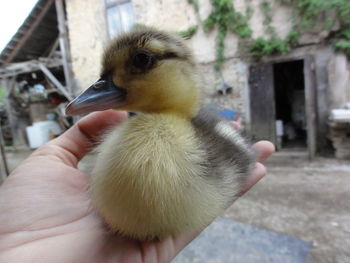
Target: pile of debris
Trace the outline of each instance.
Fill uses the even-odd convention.
[[[336,158],[341,159],[350,159],[350,101],[344,109],[332,109],[330,116],[330,127],[331,129],[330,138],[332,142],[335,149],[335,154]]]

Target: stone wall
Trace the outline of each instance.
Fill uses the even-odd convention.
[[[245,94],[244,93],[247,88],[247,77],[248,73],[247,70],[248,68],[246,63],[242,62],[242,60],[235,58],[236,59],[231,59],[225,62],[223,69],[222,74],[216,73],[213,67],[213,63],[203,64],[205,63],[200,64],[200,69],[203,81],[203,103],[209,105],[225,109],[234,109],[240,112],[244,112],[244,111],[247,106],[244,99]],[[222,87],[224,81],[227,84],[232,88],[232,92],[225,94],[221,94],[218,92]]]
[[[198,32],[187,43],[192,47],[203,74],[204,102],[214,104],[222,108],[231,108],[241,111],[247,108],[245,94],[247,94],[248,63],[238,57],[238,40],[233,34],[229,34],[226,40],[226,51],[225,55],[229,58],[225,64],[221,76],[217,75],[212,67],[215,59],[215,40],[216,32],[205,33],[200,26]],[[70,40],[73,64],[73,70],[80,90],[85,89],[90,83],[96,79],[99,73],[99,64],[104,45],[108,39],[104,0],[66,0]],[[186,0],[133,0],[133,4],[136,22],[169,31],[178,31],[185,30],[191,26],[199,24],[193,8]],[[289,15],[291,10],[273,3],[274,14],[273,23],[276,27],[277,33],[283,37],[290,31]],[[265,36],[265,29],[262,22],[264,17],[259,7],[262,0],[253,0],[250,4],[255,10],[249,24],[254,32],[254,37]],[[200,1],[200,16],[203,20],[212,11],[209,1]],[[217,96],[217,90],[222,84],[223,80],[234,89],[231,95]],[[238,11],[245,12],[247,1],[239,0],[234,3]]]
[[[329,82],[333,84],[329,90],[329,105],[331,109],[341,108],[344,107],[347,102],[350,102],[350,66],[348,60],[344,54],[337,54],[332,56],[329,62],[328,67],[328,74]]]
[[[242,112],[245,118],[249,122],[248,72],[249,62],[240,56],[238,50],[238,40],[233,34],[229,34],[226,39],[226,54],[227,60],[220,75],[213,70],[213,63],[215,56],[215,40],[216,32],[205,33],[200,26],[198,32],[187,42],[192,48],[199,63],[203,78],[204,103],[224,108],[235,109]],[[70,40],[73,62],[73,69],[79,88],[84,89],[99,76],[100,57],[108,38],[104,0],[66,0]],[[347,60],[342,54],[332,57],[333,53],[329,47],[324,51],[319,43],[326,35],[322,32],[304,35],[301,40],[307,47],[299,49],[284,57],[294,57],[307,54],[315,54],[317,76],[318,74],[318,88],[319,118],[326,119],[330,107],[340,107],[345,101],[350,99],[350,94],[349,68]],[[192,6],[188,4],[186,0],[132,0],[133,4],[136,22],[170,31],[178,31],[185,30],[191,26],[199,24]],[[254,32],[253,37],[266,36],[265,28],[263,24],[264,16],[259,6],[263,0],[253,0],[249,1],[235,0],[235,8],[244,13],[247,8],[247,1],[254,11],[249,23]],[[292,13],[290,9],[271,0],[273,11],[273,24],[279,36],[284,37],[291,29],[290,17]],[[200,5],[200,18],[205,19],[212,9],[209,0],[201,0]],[[224,81],[233,88],[232,94],[218,96],[217,91]],[[329,64],[328,68],[323,65]]]
[[[73,70],[78,89],[77,93],[82,90],[88,87],[92,82],[96,80],[99,74],[100,65],[100,61],[104,46],[108,40],[104,2],[103,0],[66,0],[66,7],[68,22],[70,45],[72,57],[72,62]]]

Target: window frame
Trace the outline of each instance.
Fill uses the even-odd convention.
[[[106,28],[109,39],[111,39],[117,36],[111,36],[110,29],[109,21],[108,16],[108,10],[109,8],[118,7],[118,6],[129,2],[132,4],[133,4],[133,1],[131,0],[113,0],[113,2],[111,3],[107,3],[107,0],[102,0],[104,3],[105,16],[106,22],[107,27]],[[120,10],[121,9],[117,8],[119,15],[120,18],[121,16]]]
[[[111,3],[107,3],[107,0],[102,0],[105,2],[105,6],[106,10],[109,8],[113,7],[117,5],[124,4],[124,3],[131,2],[132,4],[132,0],[113,0],[113,2]]]

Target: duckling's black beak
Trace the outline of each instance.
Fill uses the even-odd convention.
[[[91,86],[72,101],[68,105],[66,108],[66,115],[75,115],[86,114],[95,111],[100,111],[109,109],[124,105],[126,101],[126,90],[119,87],[115,86],[111,80],[105,79],[100,79]]]

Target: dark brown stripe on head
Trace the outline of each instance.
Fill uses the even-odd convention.
[[[108,69],[112,64],[114,57],[120,52],[125,52],[125,47],[129,47],[133,48],[140,49],[146,48],[147,44],[153,40],[157,40],[164,43],[165,46],[173,47],[175,46],[176,48],[170,51],[165,49],[163,53],[158,53],[153,55],[159,60],[168,59],[185,59],[194,65],[193,57],[191,51],[183,41],[175,36],[172,35],[165,32],[151,29],[138,29],[121,35],[114,39],[105,50],[102,61],[103,71],[108,71]]]

